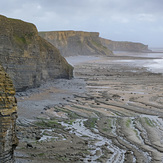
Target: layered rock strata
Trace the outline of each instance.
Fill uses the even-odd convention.
[[[16,100],[14,96],[15,94],[15,90],[12,83],[11,79],[9,77],[5,72],[1,65],[0,66],[0,163],[12,163],[14,162],[13,153],[18,141],[17,140],[15,132],[15,127],[17,115],[17,107]]]
[[[53,79],[58,78],[71,78],[73,74],[73,68],[67,62],[60,54],[59,50],[38,35],[38,32],[34,24],[24,22],[20,20],[7,18],[3,16],[0,16],[0,61],[3,66],[13,81],[15,87],[17,91],[21,91],[33,87],[37,87],[43,82]]]
[[[52,31],[50,32],[39,32],[39,35],[45,39],[58,48],[63,56],[68,56],[85,55],[85,56],[92,55],[112,55],[113,53],[106,47],[101,44],[98,32],[92,32],[74,31]]]
[[[100,38],[101,42],[102,45],[107,47],[108,48],[113,51],[123,51],[138,52],[149,52],[152,51],[148,49],[148,45],[145,45],[141,43],[130,42],[124,41],[114,41],[102,38]]]

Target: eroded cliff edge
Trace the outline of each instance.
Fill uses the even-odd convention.
[[[19,20],[15,19],[11,19],[0,15],[0,61],[4,68],[7,72],[13,81],[15,87],[17,91],[21,91],[30,88],[39,86],[43,82],[53,79],[58,78],[71,78],[73,75],[73,70],[72,66],[68,64],[66,60],[61,56],[59,50],[38,35],[37,29],[34,24],[29,23]]]
[[[145,45],[141,43],[130,42],[124,41],[114,41],[102,38],[100,38],[101,42],[102,45],[107,47],[109,49],[113,51],[122,51],[137,52],[150,52],[152,51],[148,49],[148,45]]]
[[[110,50],[106,47],[102,45],[99,37],[99,33],[97,32],[92,32],[74,31],[52,31],[48,32],[39,32],[39,35],[45,39],[58,48],[63,56],[70,56],[83,55],[87,56],[88,55],[105,55],[105,56],[113,54],[111,50]]]
[[[111,55],[114,53],[111,51],[121,51],[140,52],[149,52],[152,51],[148,49],[148,45],[145,45],[141,43],[130,42],[124,41],[114,41],[106,39],[99,37],[99,33],[97,32],[92,32],[74,31],[51,31],[47,32],[39,32],[39,35],[45,39],[58,48],[63,56],[67,56],[86,55]]]
[[[1,65],[0,66],[0,162],[3,163],[10,163],[14,162],[13,153],[14,150],[18,142],[17,139],[15,132],[16,126],[17,111],[17,107],[16,100],[14,96],[15,94],[15,90],[12,83],[11,79],[9,77],[5,72]]]

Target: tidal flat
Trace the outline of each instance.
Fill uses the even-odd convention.
[[[123,53],[116,56],[108,57],[88,57],[88,60],[79,56],[75,58],[70,57],[66,59],[74,65],[74,78],[70,80],[58,79],[45,84],[38,88],[29,90],[25,92],[17,92],[18,108],[17,134],[19,139],[19,145],[16,150],[15,155],[16,163],[24,163],[28,162],[35,163],[41,162],[48,163],[76,162],[111,163],[129,163],[133,162],[144,163],[159,163],[163,162],[163,73],[149,69],[149,65],[154,63],[154,59],[162,59],[162,57],[139,56],[126,54]]]

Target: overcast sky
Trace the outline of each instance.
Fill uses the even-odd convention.
[[[76,30],[94,32],[100,32],[101,37],[113,40],[122,41],[126,41],[141,42],[150,46],[151,47],[163,47],[163,0],[0,0],[0,14],[10,17],[15,18],[34,23],[37,27],[39,31],[47,31],[70,30]]]

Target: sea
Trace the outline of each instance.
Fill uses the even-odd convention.
[[[153,51],[152,52],[144,53],[128,52],[113,52],[116,54],[114,55],[119,54],[121,55],[119,56],[123,56],[123,55],[128,56],[139,57],[143,59],[132,60],[128,59],[129,60],[123,60],[119,62],[123,62],[130,63],[136,66],[139,66],[147,68],[150,71],[156,73],[163,73],[163,48],[149,48]]]
[[[118,60],[118,57],[117,60],[111,62],[125,63],[124,64],[130,63],[130,65],[133,65],[147,68],[150,71],[156,73],[163,73],[163,48],[149,48],[153,51],[151,52],[145,53],[127,52],[114,52],[115,56],[128,56],[137,57],[141,59],[124,59]],[[81,63],[96,60],[96,61],[100,60],[101,57],[99,56],[70,56],[72,57],[67,57],[66,60],[73,66],[77,65]],[[109,61],[109,58],[108,59]]]

